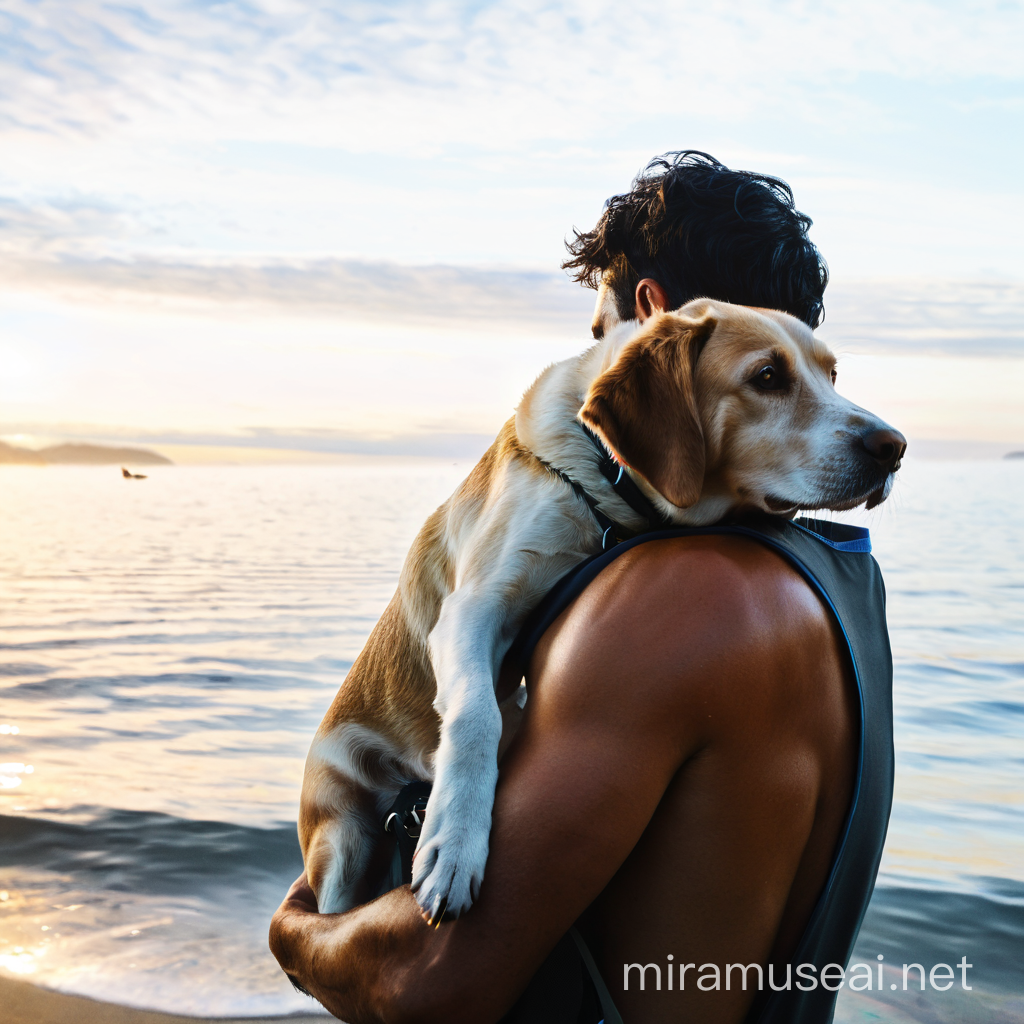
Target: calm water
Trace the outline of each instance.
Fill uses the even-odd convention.
[[[304,753],[320,718],[393,590],[404,553],[420,522],[466,474],[466,462],[394,461],[330,467],[156,468],[144,482],[123,481],[115,468],[0,468],[0,970],[53,987],[142,1006],[201,1015],[284,1013],[309,1007],[285,982],[265,946],[267,920],[301,865],[293,828]],[[841,1021],[1023,1021],[1024,1009],[1024,463],[909,463],[892,501],[866,519],[887,581],[894,656],[898,772],[895,807],[880,882],[855,958],[955,963],[966,954],[973,967],[974,993],[841,993]]]

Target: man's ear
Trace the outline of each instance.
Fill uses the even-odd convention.
[[[638,283],[635,290],[635,307],[636,319],[643,322],[655,314],[666,311],[670,308],[666,291],[657,280],[650,278],[643,278]]]
[[[641,334],[626,346],[612,366],[593,382],[577,417],[597,433],[618,459],[643,475],[657,491],[677,507],[686,508],[696,503],[702,490],[705,468],[705,442],[695,396],[694,375],[697,358],[718,322],[711,310],[698,319],[667,313],[653,318]]]

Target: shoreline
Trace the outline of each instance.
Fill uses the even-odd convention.
[[[136,1008],[63,993],[43,988],[26,981],[0,976],[0,998],[5,1024],[195,1024],[198,1020],[215,1024],[269,1024],[273,1022],[286,1022],[290,1024],[321,1024],[334,1018],[326,1015],[313,1013],[281,1016],[199,1018]]]

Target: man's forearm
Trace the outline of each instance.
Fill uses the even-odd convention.
[[[415,902],[406,888],[393,891],[375,902],[344,914],[330,915],[311,914],[312,893],[301,879],[273,918],[270,934],[271,949],[286,973],[335,1015],[351,1024],[368,1024],[381,1021],[428,1020],[433,1016],[429,1004],[432,992],[418,972],[430,935],[415,909]]]

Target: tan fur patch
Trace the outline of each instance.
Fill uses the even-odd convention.
[[[474,521],[493,495],[495,478],[502,467],[515,460],[541,475],[547,472],[537,458],[518,441],[513,419],[509,421],[454,495],[430,516],[415,539],[404,564],[397,592],[371,633],[364,648],[353,665],[321,725],[320,733],[329,732],[348,721],[369,726],[390,740],[398,749],[421,757],[438,746],[440,720],[432,705],[437,685],[427,650],[427,638],[437,622],[442,603],[455,587],[455,563],[451,547],[461,520]]]

